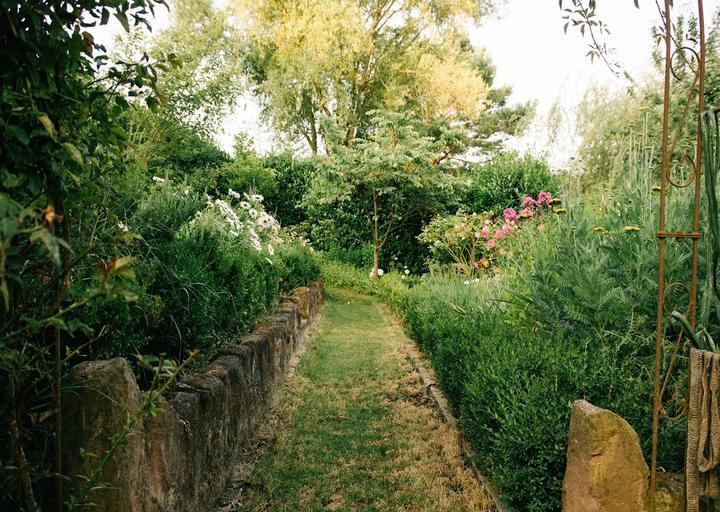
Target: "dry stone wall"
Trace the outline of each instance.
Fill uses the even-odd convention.
[[[127,445],[121,447],[106,466],[100,479],[107,487],[93,492],[91,497],[100,511],[198,511],[211,510],[231,476],[235,461],[272,404],[275,394],[287,372],[292,358],[309,334],[319,318],[323,297],[322,283],[318,282],[308,287],[299,289],[253,332],[227,347],[206,367],[182,379],[161,404],[161,411],[157,416],[144,418],[129,438]],[[140,408],[143,395],[126,360],[116,359],[83,363],[73,368],[69,390],[64,396],[64,451],[65,473],[75,475],[72,484],[76,489],[97,465],[98,457],[110,447],[110,437],[121,430],[128,417]]]

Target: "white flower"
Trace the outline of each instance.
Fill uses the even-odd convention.
[[[410,270],[406,268],[404,271],[404,273],[406,276],[410,274]]]
[[[268,244],[267,247],[268,252],[272,257],[275,253],[275,251],[272,245],[270,244]]]
[[[184,193],[186,196],[190,194],[190,188],[185,188],[184,191]]]
[[[246,201],[241,201],[239,204],[241,208],[248,210],[252,208],[250,204]]]
[[[265,260],[271,265],[273,265],[273,261],[270,259],[266,257]]]
[[[264,197],[262,195],[258,194],[253,194],[249,196],[249,199],[252,201],[258,202],[262,202],[264,201]]]
[[[240,199],[243,196],[237,192],[230,188],[228,191],[228,195],[229,195],[234,198]]]
[[[152,179],[152,180],[156,182],[161,183],[165,182],[165,179],[162,178],[157,176],[153,176]]]
[[[378,268],[377,272],[377,276],[380,277],[382,277],[384,274],[384,270],[379,268]],[[371,279],[372,277],[373,279],[373,270],[371,270],[369,275]]]
[[[118,222],[117,226],[121,231],[125,232],[129,232],[129,229],[127,225],[122,222]]]
[[[248,211],[249,216],[254,219],[258,217],[259,214],[257,210],[253,208],[251,208]]]
[[[465,284],[466,286],[470,284],[470,281],[469,280],[465,280],[464,282],[464,286]]]

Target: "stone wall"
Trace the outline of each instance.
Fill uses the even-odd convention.
[[[93,492],[90,497],[100,511],[198,511],[211,510],[232,474],[234,463],[273,402],[275,393],[286,375],[292,358],[307,337],[319,318],[323,295],[322,283],[318,282],[307,288],[300,288],[251,334],[226,347],[204,368],[183,378],[162,401],[160,412],[153,417],[146,416],[106,466],[100,479],[107,487]],[[144,397],[126,360],[118,358],[112,360],[81,363],[72,370],[70,386],[64,396],[64,473],[74,476],[72,484],[77,489],[110,445],[109,437],[121,431],[128,417],[140,408]]]

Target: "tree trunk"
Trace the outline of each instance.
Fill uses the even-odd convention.
[[[379,263],[379,248],[376,240],[373,245],[373,268],[371,278],[375,281],[378,277]]]

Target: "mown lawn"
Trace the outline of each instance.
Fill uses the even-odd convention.
[[[440,421],[427,402],[422,387],[401,354],[402,346],[409,341],[383,308],[372,298],[341,290],[331,290],[320,326],[301,362],[288,394],[281,401],[281,419],[276,427],[276,442],[267,448],[249,478],[249,487],[245,492],[240,511],[444,511],[492,510],[484,490],[463,465],[457,446],[456,434]]]

